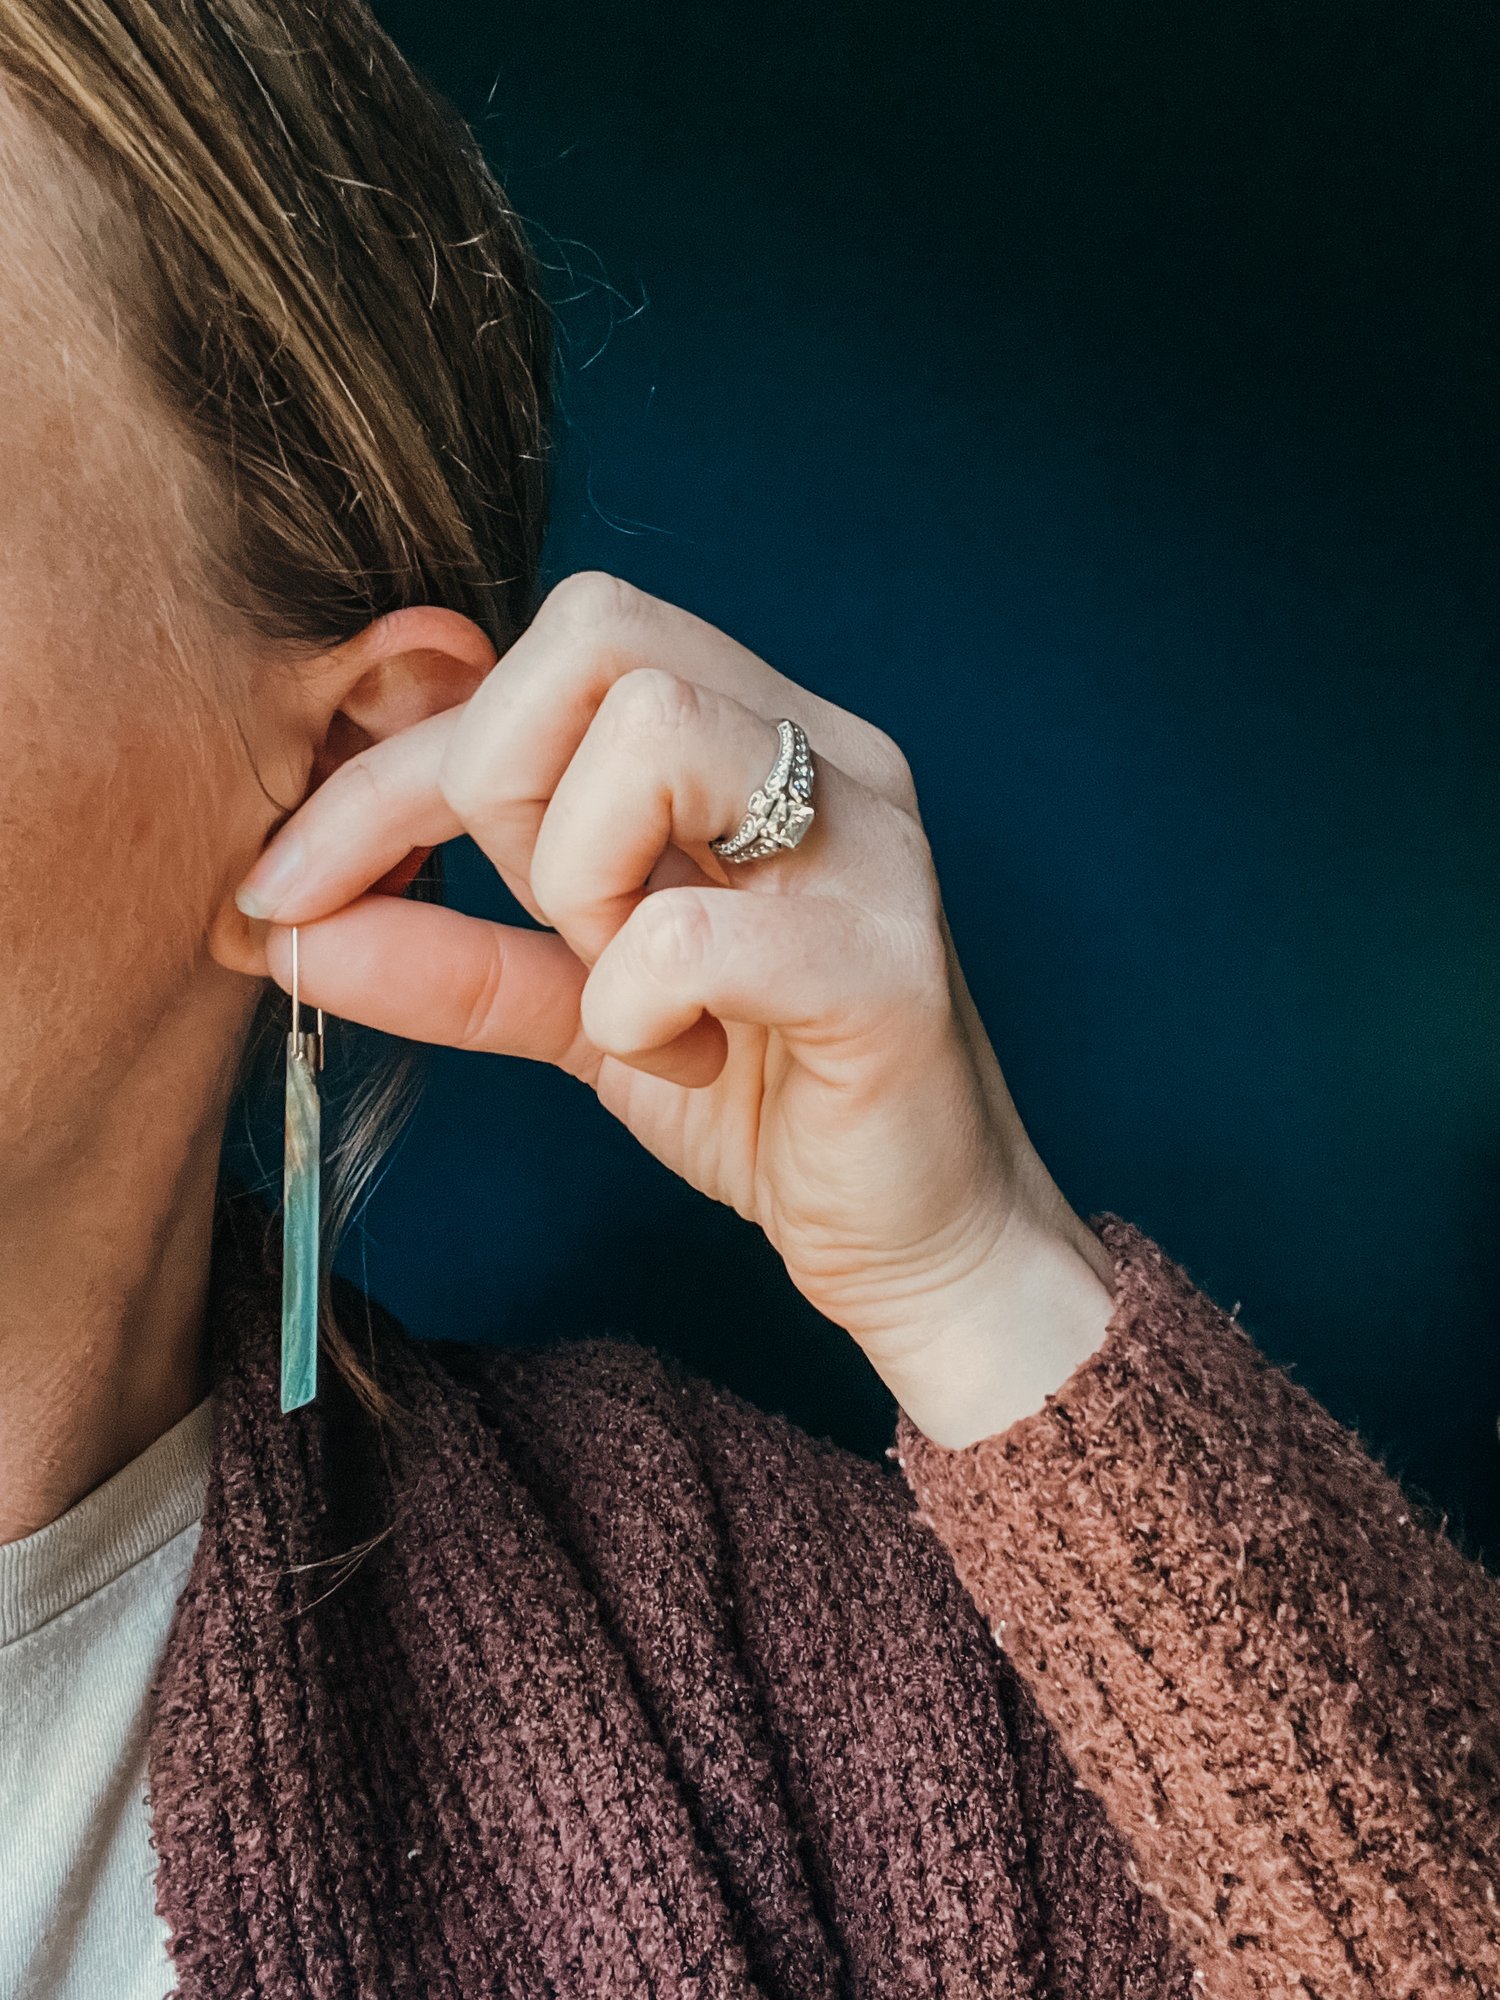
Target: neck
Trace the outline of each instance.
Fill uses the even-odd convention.
[[[182,1047],[142,1060],[90,1119],[89,1147],[23,1185],[6,1187],[0,1221],[0,1543],[15,1541],[50,1523],[139,1454],[194,1407],[209,1389],[205,1314],[219,1158],[228,1089],[221,1039],[217,1050],[204,1045],[197,1063]]]

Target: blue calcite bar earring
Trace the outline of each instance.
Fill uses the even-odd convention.
[[[316,1032],[301,1030],[297,926],[292,927],[292,1017],[287,1049],[285,1103],[283,1202],[283,1274],[281,1350],[281,1408],[284,1414],[309,1403],[316,1396],[318,1341],[321,1120],[318,1076],[323,1067],[323,1011],[318,1008]]]

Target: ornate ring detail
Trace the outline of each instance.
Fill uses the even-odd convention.
[[[739,831],[710,841],[711,851],[727,862],[747,862],[798,846],[815,816],[812,801],[814,767],[808,739],[798,724],[784,717],[775,723],[780,738],[777,758],[762,785],[751,794]]]

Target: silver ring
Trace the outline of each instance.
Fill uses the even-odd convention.
[[[746,862],[796,847],[804,837],[815,815],[812,800],[814,767],[808,739],[798,724],[784,717],[775,723],[780,738],[777,758],[762,785],[750,795],[744,819],[737,832],[709,841],[711,851],[726,862]]]

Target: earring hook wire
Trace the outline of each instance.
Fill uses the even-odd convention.
[[[300,990],[298,926],[292,925],[291,930],[292,956],[292,974],[291,993],[292,1007],[291,1032],[295,1043],[300,1042]],[[317,1045],[319,1068],[321,1064],[324,1026],[323,1010],[320,1006],[316,1011],[317,1019]]]

